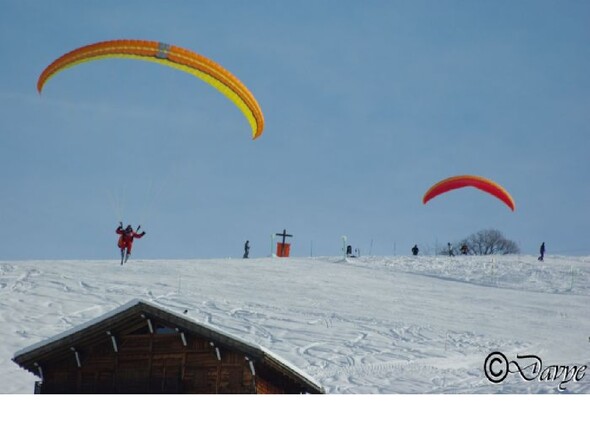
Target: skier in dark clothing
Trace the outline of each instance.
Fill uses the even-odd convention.
[[[249,240],[247,240],[244,245],[244,253],[243,258],[245,259],[249,258],[249,252],[250,248],[249,244]]]
[[[346,254],[349,257],[353,257],[352,247],[351,245],[347,245]]]
[[[419,251],[419,250],[417,245],[413,245],[415,246],[411,249],[413,255],[416,256],[418,255]]]
[[[540,256],[538,258],[539,261],[543,261],[544,260],[545,248],[545,243],[543,242],[540,247]]]
[[[462,255],[467,255],[468,253],[468,249],[469,251],[467,244],[463,244],[460,249],[460,251]]]
[[[121,221],[115,233],[119,234],[118,246],[121,251],[121,266],[128,260],[131,253],[134,238],[142,238],[146,233],[145,231],[141,233],[135,232],[130,224],[124,229]],[[137,231],[140,227],[139,225]]]

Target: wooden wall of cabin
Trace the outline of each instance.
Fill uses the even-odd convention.
[[[41,362],[44,377],[40,390],[42,394],[53,393],[187,393],[214,394],[219,393],[296,393],[297,388],[287,383],[284,378],[263,367],[255,367],[256,377],[252,375],[249,363],[244,354],[220,348],[221,362],[214,347],[205,339],[185,334],[186,347],[179,333],[154,334],[143,333],[129,334],[117,338],[117,353],[109,336],[100,342],[77,349],[81,367],[78,367],[74,352],[66,352],[57,360]]]

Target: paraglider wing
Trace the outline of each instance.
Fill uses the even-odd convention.
[[[456,176],[445,179],[433,185],[423,196],[423,203],[425,204],[430,200],[440,195],[449,191],[469,186],[474,187],[490,194],[501,200],[503,202],[513,211],[515,210],[515,204],[513,199],[509,193],[500,185],[486,178],[469,175],[462,175],[460,176]]]
[[[203,56],[189,50],[176,46],[154,41],[134,40],[114,40],[96,43],[78,48],[65,54],[46,67],[39,77],[37,84],[37,88],[40,94],[46,82],[53,76],[63,70],[85,62],[106,58],[124,58],[139,59],[158,63],[184,71],[197,77],[206,82],[218,90],[233,102],[243,113],[251,126],[253,139],[261,135],[264,128],[264,119],[260,106],[252,94],[238,78],[217,63]]]

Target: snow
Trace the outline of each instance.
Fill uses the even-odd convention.
[[[0,262],[0,393],[32,394],[36,377],[10,361],[16,353],[99,318],[138,299],[179,314],[187,310],[187,317],[269,351],[296,369],[316,380],[329,393],[383,394],[400,393],[560,393],[560,380],[526,380],[518,373],[510,373],[502,383],[491,383],[484,374],[484,361],[491,352],[500,351],[511,361],[519,355],[537,355],[546,365],[590,366],[590,313],[590,257],[551,256],[541,263],[533,256],[512,255],[508,256],[366,257],[345,259],[341,257],[233,259],[161,261],[134,260],[122,267],[115,261],[24,261]],[[581,379],[563,384],[566,393],[590,393],[590,374],[583,373]]]
[[[563,384],[564,379],[525,379],[513,370],[502,383],[491,383],[484,374],[484,362],[489,353],[499,351],[512,361],[523,355],[537,355],[544,365],[579,367],[589,364],[590,257],[551,256],[541,263],[533,256],[486,257],[465,256],[371,257],[345,259],[341,257],[192,260],[162,261],[134,260],[122,267],[115,261],[0,261],[0,394],[0,414],[5,434],[34,440],[58,433],[61,440],[104,440],[116,432],[121,437],[150,440],[185,438],[197,416],[208,425],[198,427],[199,435],[262,441],[285,436],[289,439],[366,440],[390,435],[406,440],[458,439],[497,440],[499,430],[517,437],[569,440],[584,435],[590,374]],[[41,397],[32,395],[36,377],[11,361],[15,354],[130,306],[139,299],[271,351],[276,357],[316,380],[329,394],[320,396],[291,397],[279,396],[256,400],[254,396],[175,396],[167,406],[158,397],[66,396]],[[552,393],[544,398],[570,393],[566,402],[538,400],[539,396],[519,393]],[[500,395],[447,393],[518,393]],[[265,431],[250,431],[253,425]]]

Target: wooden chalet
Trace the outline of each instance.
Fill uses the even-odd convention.
[[[35,385],[35,393],[45,394],[142,393],[200,393],[277,394],[324,393],[324,389],[312,379],[261,347],[246,342],[212,327],[198,323],[184,315],[178,314],[146,301],[135,300],[99,318],[16,353],[12,361],[40,378]]]

